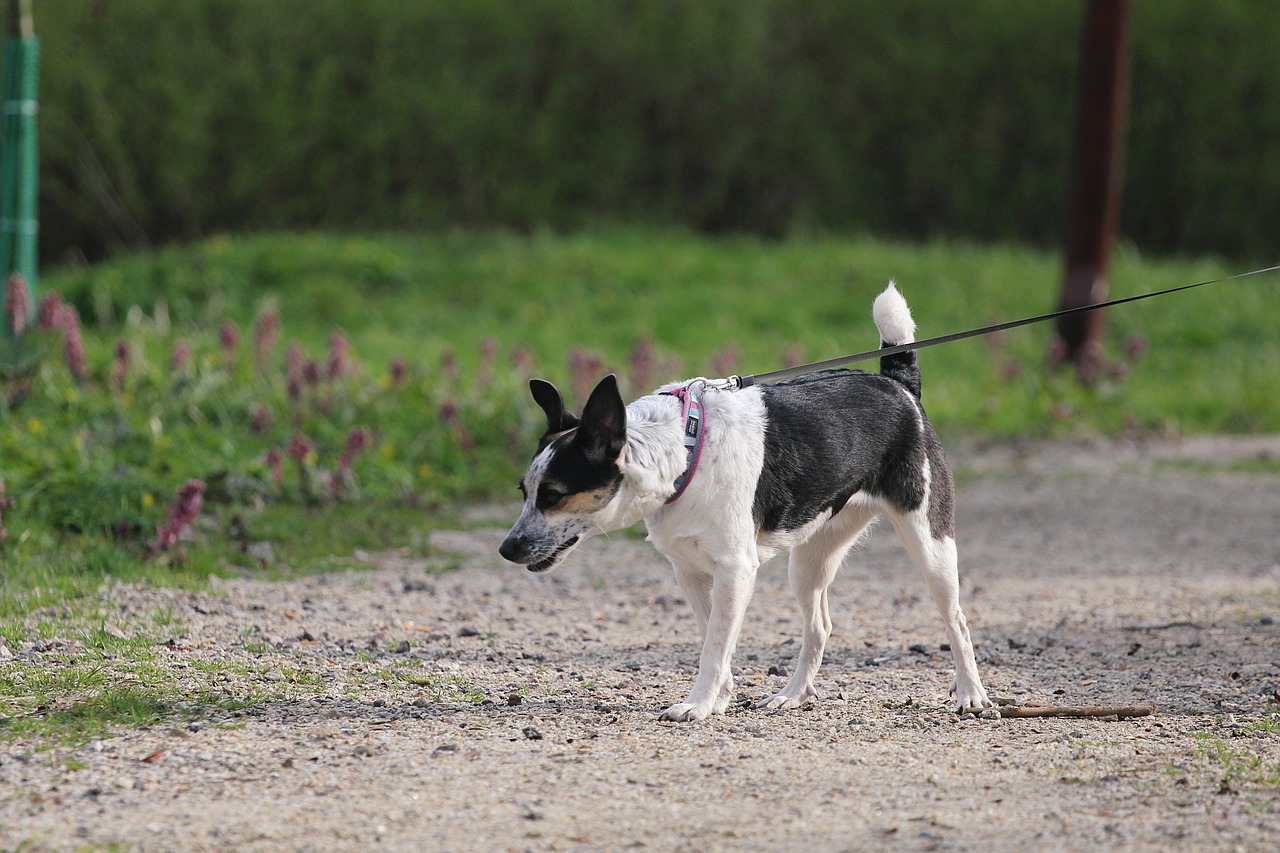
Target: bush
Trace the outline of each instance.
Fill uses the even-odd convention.
[[[1074,77],[1083,4],[985,0],[962,4],[915,0],[881,4],[790,0],[468,2],[376,0],[214,0],[177,4],[160,0],[68,0],[37,23],[44,41],[43,124],[44,256],[54,259],[234,230],[292,227],[415,229],[462,225],[572,228],[601,219],[676,223],[706,231],[745,230],[769,235],[807,227],[864,230],[914,238],[942,234],[1057,244],[1061,233],[1075,100]],[[1270,0],[1137,3],[1132,114],[1122,233],[1145,249],[1265,254],[1274,248],[1268,226],[1279,219],[1280,20]]]

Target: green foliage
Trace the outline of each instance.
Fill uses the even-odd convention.
[[[457,501],[510,496],[542,421],[527,397],[525,378],[536,373],[559,383],[575,407],[604,372],[617,371],[630,397],[672,377],[768,371],[785,363],[834,357],[876,344],[868,306],[890,276],[898,278],[925,337],[1041,312],[1053,306],[1058,263],[1032,250],[936,242],[914,247],[872,240],[800,239],[779,243],[632,230],[571,237],[456,234],[426,238],[280,234],[240,240],[216,239],[48,276],[46,285],[83,310],[87,373],[79,380],[68,371],[58,330],[30,331],[20,342],[27,354],[0,373],[0,473],[7,501],[0,611],[17,616],[53,602],[89,599],[103,577],[196,585],[213,572],[341,566],[356,548],[423,547],[434,516]],[[1081,388],[1070,371],[1046,367],[1048,326],[922,351],[926,402],[939,429],[1001,436],[1133,431],[1277,430],[1280,345],[1270,333],[1266,296],[1273,281],[1231,282],[1110,313],[1108,369],[1095,387]],[[1216,262],[1152,262],[1122,251],[1114,266],[1114,292],[1121,295],[1211,278],[1227,270]],[[175,549],[156,536],[184,482],[204,482],[204,513]],[[272,314],[281,319],[277,338],[256,330]],[[345,369],[329,371],[343,350],[349,337]],[[354,435],[362,446],[341,459]]]
[[[42,73],[42,241],[45,257],[99,257],[111,249],[268,228],[598,227],[599,222],[637,221],[774,235],[832,228],[920,238],[948,235],[1054,244],[1061,239],[1075,102],[1081,3],[782,0],[468,2],[377,0],[204,0],[200,2],[66,0],[38,20],[46,59]],[[1275,140],[1280,132],[1280,19],[1271,0],[1135,3],[1132,101],[1122,234],[1146,250],[1270,255],[1280,202]]]

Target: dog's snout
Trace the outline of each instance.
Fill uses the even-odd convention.
[[[502,557],[510,562],[517,563],[522,562],[521,558],[527,553],[527,548],[525,543],[518,537],[514,535],[508,535],[499,548],[499,552]]]

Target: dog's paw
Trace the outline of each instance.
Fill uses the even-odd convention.
[[[968,685],[962,688],[958,685],[953,689],[956,699],[956,714],[962,714],[968,712],[977,712],[994,707],[994,703],[989,699],[984,687],[980,683],[973,685]]]
[[[789,710],[797,708],[809,702],[816,697],[816,691],[811,687],[793,692],[787,688],[759,702],[756,707],[760,709],[771,710]]]
[[[682,722],[692,722],[705,719],[714,711],[710,705],[685,702],[676,704],[663,711],[659,719],[663,721]]]

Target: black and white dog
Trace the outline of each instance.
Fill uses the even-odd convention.
[[[547,430],[520,485],[526,499],[521,513],[499,550],[503,557],[538,573],[552,568],[587,537],[645,521],[651,542],[670,560],[704,637],[698,673],[688,698],[661,713],[664,720],[689,721],[724,712],[732,697],[731,660],[759,565],[778,554],[790,551],[789,580],[804,615],[802,649],[789,684],[760,703],[760,708],[795,709],[815,696],[814,682],[831,629],[827,591],[845,555],[878,516],[887,516],[923,575],[945,623],[956,669],[957,711],[990,707],[959,601],[952,479],[944,453],[920,403],[921,380],[915,351],[881,358],[880,374],[845,370],[826,371],[783,382],[733,390],[725,383],[700,381],[668,386],[625,407],[612,374],[593,390],[580,419],[565,410],[560,392],[548,382],[532,379],[530,391],[547,416]],[[905,301],[891,283],[873,304],[873,317],[884,346],[914,341],[915,325]]]

